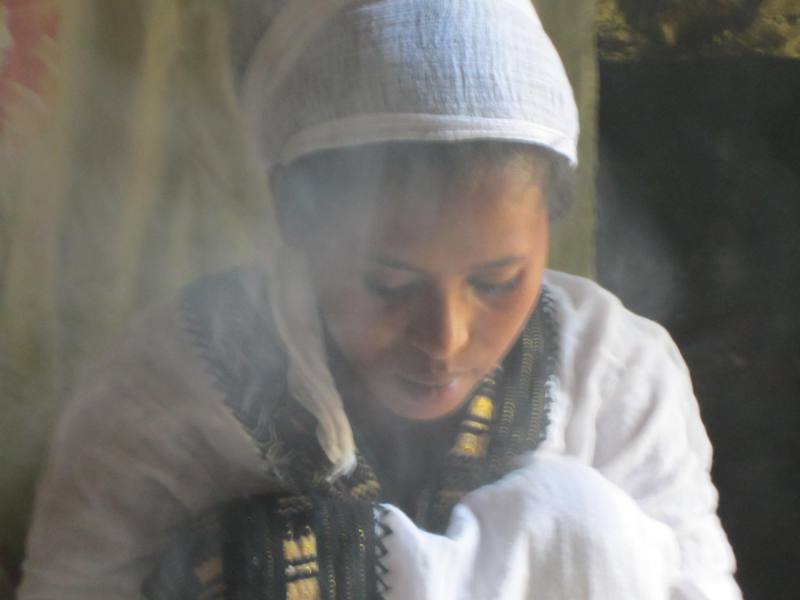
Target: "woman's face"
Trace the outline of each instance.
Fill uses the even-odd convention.
[[[528,157],[505,164],[477,164],[457,181],[447,181],[432,168],[420,168],[395,183],[374,183],[375,170],[367,166],[330,201],[335,208],[304,236],[314,284],[326,328],[369,402],[376,402],[397,416],[415,420],[434,420],[458,410],[475,386],[501,362],[521,331],[539,296],[548,253],[548,218],[544,194],[547,166],[543,157]]]

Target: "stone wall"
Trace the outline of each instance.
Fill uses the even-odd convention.
[[[702,58],[739,56],[751,54],[788,58],[800,58],[800,4],[795,0],[714,0],[699,2],[691,0],[597,0],[598,44],[601,58],[609,60],[628,60],[646,58]]]

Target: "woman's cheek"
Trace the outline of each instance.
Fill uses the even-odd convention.
[[[360,290],[354,286],[347,291],[328,298],[326,302],[328,308],[324,312],[328,327],[340,347],[353,358],[357,357],[362,362],[377,360],[393,346],[400,333],[402,318],[399,311],[386,305],[386,303],[367,290]]]
[[[368,292],[367,297],[362,300],[363,333],[362,342],[366,352],[377,354],[383,354],[389,349],[396,345],[403,333],[405,320],[405,311],[400,307],[388,305],[385,301]]]
[[[483,318],[483,328],[492,331],[496,341],[505,346],[511,345],[526,323],[538,300],[541,289],[541,276],[531,276],[526,278],[516,290],[509,294],[493,301]]]

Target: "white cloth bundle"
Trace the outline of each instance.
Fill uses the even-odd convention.
[[[388,599],[444,600],[501,598],[505,600],[545,599],[550,600],[667,600],[679,574],[680,556],[676,538],[669,527],[647,516],[630,497],[594,470],[568,457],[540,453],[529,459],[529,464],[499,481],[468,494],[455,508],[446,534],[437,535],[420,530],[403,513],[390,506],[382,521],[394,531],[386,540],[390,567],[387,575]]]
[[[360,0],[296,0],[285,5],[263,37],[249,65],[243,85],[243,102],[266,159],[279,164],[318,150],[389,141],[451,141],[485,139],[517,141],[544,146],[566,157],[574,165],[577,161],[578,116],[572,90],[557,53],[529,0]]]

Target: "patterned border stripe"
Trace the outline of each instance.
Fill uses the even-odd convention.
[[[480,393],[471,401],[467,416],[462,423],[454,446],[450,453],[465,458],[482,458],[486,456],[489,447],[491,425],[494,419],[495,409],[493,401],[489,396]]]

